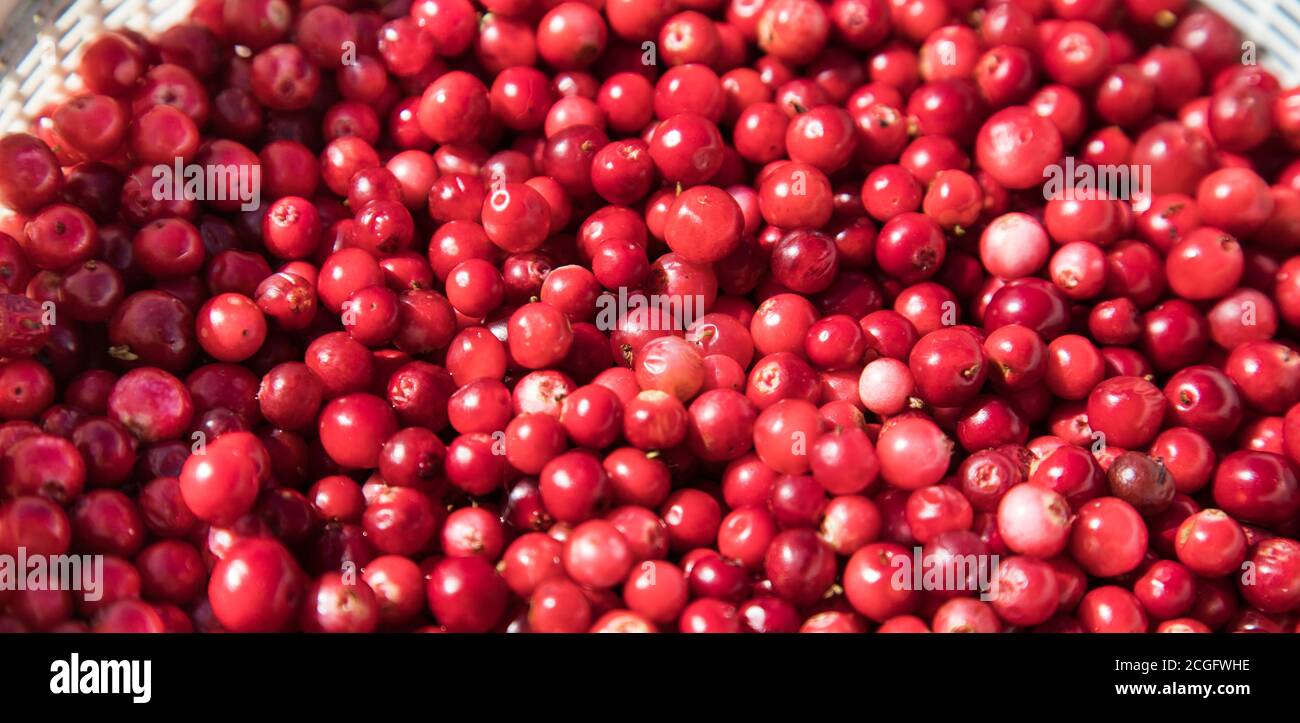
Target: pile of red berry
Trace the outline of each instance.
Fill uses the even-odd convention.
[[[100,598],[65,589],[0,589],[0,631],[666,631],[699,632],[1296,631],[1300,599],[1300,346],[1289,337],[1300,325],[1300,90],[1283,90],[1221,17],[1176,0],[198,0],[189,21],[153,37],[110,31],[86,43],[79,71],[86,91],[48,107],[25,133],[0,138],[0,314],[0,556],[103,555]],[[1079,168],[1132,170],[1136,190],[1043,186],[1053,172]],[[970,559],[987,564],[918,588],[919,569]]]

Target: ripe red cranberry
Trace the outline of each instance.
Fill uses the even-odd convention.
[[[369,350],[342,331],[320,336],[306,348],[305,363],[311,372],[317,376],[322,385],[325,398],[331,398],[369,388],[374,374],[374,360]]]
[[[1195,601],[1195,578],[1185,567],[1175,562],[1163,560],[1153,564],[1134,586],[1134,592],[1149,614],[1154,618],[1165,619],[1177,617],[1187,612]]]
[[[1145,524],[1132,506],[1119,498],[1105,497],[1084,504],[1078,511],[1078,519],[1074,522],[1070,544],[1071,556],[1089,573],[1098,577],[1111,577],[1131,571],[1140,564],[1147,547],[1148,536]]]
[[[667,392],[680,400],[685,401],[695,396],[704,383],[704,371],[703,360],[695,346],[679,337],[666,336],[651,340],[639,349],[634,358],[634,365],[638,382],[643,389]]]
[[[954,598],[944,603],[935,612],[931,625],[935,632],[964,633],[995,633],[1001,631],[1001,623],[991,606],[984,602],[968,598]]]
[[[1220,440],[1227,438],[1239,425],[1242,415],[1241,399],[1236,387],[1226,375],[1214,368],[1202,364],[1183,369],[1172,376],[1164,388],[1173,422],[1191,428],[1211,439]]]
[[[633,561],[631,557],[627,541],[613,524],[602,520],[590,520],[574,528],[564,545],[563,557],[565,570],[574,580],[590,587],[601,588],[611,587],[625,579]]]
[[[937,483],[947,471],[953,450],[952,442],[935,423],[922,416],[904,416],[891,421],[889,425],[881,430],[876,447],[882,477],[890,484],[906,490],[914,490]]]
[[[1194,300],[1219,298],[1234,289],[1240,279],[1244,263],[1242,252],[1235,238],[1225,233],[1217,233],[1214,228],[1203,227],[1193,231],[1172,247],[1166,260],[1166,272],[1171,290],[1184,298]]]
[[[275,367],[263,377],[258,392],[259,409],[262,415],[279,428],[293,430],[304,428],[314,421],[322,400],[323,386],[318,377],[304,364],[297,362],[288,362]]]
[[[64,310],[77,321],[99,323],[107,322],[125,294],[125,286],[121,273],[108,264],[92,260],[86,262],[63,277],[60,289]]]
[[[765,560],[765,571],[773,585],[773,589],[782,597],[799,606],[805,606],[819,599],[834,580],[835,569],[834,554],[828,545],[809,530],[789,530],[777,536],[770,545]]]
[[[445,451],[442,442],[429,430],[417,427],[408,427],[389,437],[379,454],[378,469],[384,481],[390,485],[421,488],[439,479],[443,474]]]
[[[340,633],[374,632],[380,623],[380,604],[375,594],[365,581],[347,580],[340,573],[329,572],[310,584],[306,589],[299,627],[305,632]]]
[[[891,543],[874,543],[859,549],[850,559],[845,568],[844,579],[845,594],[854,610],[872,620],[880,622],[911,612],[918,603],[920,592],[912,589],[911,585],[897,586],[892,582],[900,573],[910,580],[912,560],[910,552],[901,546]]]
[[[213,568],[208,588],[208,598],[215,616],[224,628],[233,632],[280,632],[290,627],[305,595],[305,576],[287,549],[275,540],[263,538],[245,538],[237,543]]]
[[[802,475],[784,475],[774,482],[770,491],[770,505],[777,522],[783,527],[790,528],[799,527],[808,528],[815,527],[821,519],[827,502],[824,490],[812,478]]]
[[[463,386],[450,396],[446,403],[446,413],[452,427],[462,434],[477,432],[489,433],[502,430],[511,420],[511,401],[510,392],[501,382],[491,379],[477,379]]]
[[[949,328],[937,330],[923,336],[911,350],[909,362],[919,395],[924,400],[938,407],[958,407],[971,400],[982,386],[987,373],[983,351],[979,339],[962,329]]]
[[[958,469],[957,476],[963,495],[976,510],[988,512],[995,511],[999,502],[1008,490],[1023,481],[1019,467],[1006,455],[996,450],[980,450],[967,458]]]
[[[64,184],[64,177],[58,161],[47,145],[35,136],[24,134],[12,134],[0,138],[0,158],[11,171],[0,183],[0,203],[23,213],[34,213],[56,200]],[[94,46],[87,46],[83,58],[93,57]],[[132,63],[139,62],[132,57]],[[111,42],[105,39],[102,43]]]
[[[546,303],[536,302],[519,308],[510,318],[510,332],[507,337],[512,358],[518,363],[530,369],[541,369],[552,365],[561,360],[568,351],[573,339],[569,321],[561,311]]]
[[[1300,357],[1288,347],[1271,341],[1252,341],[1241,345],[1232,351],[1223,370],[1236,384],[1244,400],[1261,411],[1276,414],[1284,412],[1300,395]]]
[[[16,554],[19,547],[26,547],[29,554],[57,555],[66,553],[71,545],[73,529],[67,513],[59,505],[42,497],[24,496],[9,501],[0,506],[0,518],[5,524],[0,530],[0,549],[9,554]]]
[[[543,413],[525,413],[516,417],[506,426],[504,443],[506,460],[515,468],[526,473],[540,473],[548,462],[564,451],[566,445],[564,428],[556,417]]]
[[[548,513],[561,522],[578,523],[592,517],[607,493],[608,478],[599,461],[592,455],[584,452],[572,451],[556,457],[546,464],[541,473],[539,484],[542,500]]]
[[[676,620],[689,600],[690,594],[686,578],[681,569],[671,562],[657,560],[640,563],[628,578],[623,590],[623,598],[630,609],[656,623],[666,624]]]
[[[1139,448],[1149,443],[1157,433],[1164,419],[1166,408],[1166,401],[1157,388],[1145,379],[1134,377],[1114,377],[1104,381],[1092,390],[1088,398],[1087,409],[1090,424],[1095,431],[1106,435],[1106,443],[1128,449]]]
[[[720,52],[721,39],[712,19],[702,13],[690,10],[672,15],[665,20],[659,30],[658,41],[670,66],[691,63],[713,64]],[[656,12],[652,10],[647,14]]]
[[[809,465],[814,479],[831,494],[856,494],[870,488],[879,473],[879,463],[874,446],[863,429],[836,429],[819,437],[810,449]]]
[[[832,189],[829,181],[824,173],[812,165],[792,161],[778,164],[762,180],[759,187],[759,200],[760,210],[765,221],[780,228],[817,228],[826,224],[833,211]]]
[[[255,298],[258,309],[275,321],[282,328],[288,330],[297,330],[307,327],[316,317],[317,302],[316,291],[310,281],[292,272],[279,272],[263,279],[255,289]]]
[[[1060,595],[1056,572],[1049,563],[1030,557],[1017,556],[1002,560],[992,578],[990,592],[993,597],[991,602],[994,610],[1000,618],[1010,625],[1031,626],[1044,623],[1056,613],[1060,602]]]
[[[365,502],[361,486],[349,478],[341,475],[332,475],[318,480],[308,491],[307,495],[317,515],[325,520],[352,523],[360,521]]]
[[[967,530],[973,520],[973,510],[970,504],[960,492],[952,487],[944,485],[936,485],[913,491],[909,496],[906,507],[906,513],[909,527],[917,541],[924,544],[946,532]]]
[[[540,21],[537,32],[538,53],[552,66],[563,70],[585,68],[595,61],[604,49],[607,33],[605,22],[598,11],[582,3],[572,2],[558,5],[550,10]]]
[[[984,313],[984,329],[990,332],[1008,324],[1021,324],[1032,329],[1045,339],[1050,340],[1066,331],[1069,323],[1068,298],[1052,283],[1032,277],[1010,281],[993,292]]]
[[[608,137],[598,127],[586,125],[572,125],[550,136],[545,142],[541,155],[542,168],[548,176],[552,177],[566,193],[577,195],[588,194],[594,190],[591,173],[594,157],[608,142]],[[651,158],[655,158],[655,146],[651,145]]]
[[[483,508],[471,507],[456,510],[447,517],[442,532],[442,546],[445,553],[452,556],[462,556],[479,555],[494,560],[499,557],[504,546],[504,530],[498,516],[493,512]]]
[[[1057,162],[1063,151],[1061,134],[1051,121],[1038,115],[1026,106],[1014,106],[997,112],[986,121],[980,130],[975,145],[979,165],[990,173],[999,184],[1014,189],[1024,189],[1041,183],[1044,177],[1043,170],[1049,164]]]
[[[253,355],[261,346],[266,337],[266,320],[260,309],[251,299],[241,294],[228,293],[216,296],[206,302],[196,316],[197,337],[200,345],[207,353],[221,361],[232,362],[242,361]]]
[[[130,478],[136,461],[137,442],[124,426],[106,418],[92,418],[78,424],[71,434],[70,438],[86,462],[87,482],[92,486],[116,486]]]
[[[356,213],[351,235],[351,245],[378,255],[389,255],[406,250],[410,245],[414,232],[414,222],[410,213],[401,203],[395,200],[381,198],[364,203]]]
[[[454,71],[443,75],[426,89],[421,100],[418,112],[419,124],[424,133],[438,143],[463,143],[473,139],[490,112],[488,91],[481,81],[468,73]]]
[[[543,581],[536,587],[531,596],[527,621],[530,632],[541,633],[571,633],[586,632],[591,623],[592,607],[582,588],[562,577]]]
[[[832,499],[827,503],[819,530],[820,536],[840,554],[849,554],[877,539],[881,533],[882,522],[879,510],[875,503],[864,497],[853,495],[844,495]]]
[[[1030,216],[1020,213],[1011,213],[1000,216],[987,226],[980,238],[980,259],[988,269],[1001,278],[1012,279],[1030,275],[1039,269],[1046,260],[1049,247],[1049,242],[1046,230]]]
[[[1220,510],[1210,509],[1191,514],[1178,528],[1175,540],[1175,547],[1178,559],[1192,571],[1203,576],[1216,577],[1229,574],[1239,569],[1247,554],[1246,538],[1239,524]]]
[[[1281,524],[1300,510],[1300,486],[1293,468],[1284,457],[1267,452],[1240,450],[1224,457],[1216,470],[1212,489],[1214,501],[1220,508],[1240,521],[1265,525]]]
[[[353,292],[342,307],[342,325],[355,340],[368,346],[381,346],[393,340],[399,331],[399,298],[391,289],[378,286],[371,286]]]
[[[1097,633],[1129,633],[1146,632],[1148,628],[1148,619],[1140,600],[1131,593],[1120,587],[1111,585],[1095,588],[1086,595],[1080,603],[1077,612],[1079,619],[1086,631]]]
[[[42,269],[58,270],[83,263],[99,253],[101,243],[97,233],[97,226],[91,217],[82,210],[67,204],[53,204],[44,208],[30,218],[24,229],[27,241],[22,248],[33,264]]]
[[[809,464],[808,452],[810,440],[816,440],[821,434],[821,421],[815,406],[802,400],[786,399],[773,404],[761,413],[755,423],[754,436],[755,449],[761,459],[770,467],[786,474],[801,474],[807,471]]]
[[[9,449],[0,459],[0,481],[10,496],[38,495],[62,504],[67,504],[77,497],[85,486],[86,478],[86,466],[76,446],[68,440],[50,435],[36,435],[22,440]]]
[[[736,607],[732,604],[724,601],[707,598],[701,598],[690,603],[683,611],[679,619],[679,631],[685,633],[738,633],[743,631]]]
[[[740,208],[728,193],[713,186],[696,186],[680,194],[670,207],[663,231],[665,242],[676,252],[691,263],[709,263],[720,260],[733,252],[740,245],[743,220]]]
[[[196,522],[194,514],[184,503],[178,479],[174,477],[161,477],[153,480],[142,487],[138,498],[144,524],[153,534],[166,538],[180,538],[192,530]]]
[[[55,382],[51,372],[38,362],[30,359],[16,359],[0,363],[0,418],[11,421],[16,420],[33,419],[48,407],[54,399],[55,391]]]
[[[319,423],[319,433],[323,447],[332,460],[345,467],[372,468],[377,465],[382,446],[397,430],[398,424],[396,415],[385,401],[371,394],[357,393],[335,398],[322,410]]]
[[[187,543],[176,541],[161,541],[143,549],[135,560],[139,573],[141,590],[148,599],[180,605],[188,605],[201,593],[207,572],[199,551]]]
[[[118,379],[108,400],[109,416],[124,425],[141,441],[154,442],[179,437],[188,427],[194,411],[193,403],[188,391],[177,378],[159,369],[147,367],[133,370]]]
[[[563,576],[562,543],[551,536],[543,533],[531,532],[523,535],[512,542],[505,552],[500,566],[501,574],[511,590],[521,597],[530,596],[537,586],[546,579]]]
[[[366,536],[378,551],[388,554],[414,555],[426,549],[442,521],[441,516],[427,496],[414,488],[383,486],[369,500],[362,522]]]
[[[489,562],[480,557],[448,557],[437,563],[429,573],[427,590],[429,606],[438,622],[449,632],[487,632],[495,626],[504,613],[508,600],[508,588]]]
[[[877,238],[876,259],[882,270],[906,283],[912,283],[929,278],[935,274],[944,261],[946,250],[946,243],[940,226],[933,220],[925,215],[914,213],[904,213],[893,217],[883,226]]]
[[[853,120],[848,113],[832,106],[821,106],[796,117],[786,129],[785,144],[791,160],[808,163],[827,173],[832,173],[843,167],[852,158],[856,142]]]
[[[1023,484],[1014,487],[1003,496],[997,511],[997,528],[1002,539],[1009,548],[1018,553],[1044,559],[1060,553],[1069,541],[1072,518],[1069,506],[1061,495],[1035,485]]]
[[[717,389],[704,392],[692,402],[689,409],[688,441],[693,452],[710,461],[728,461],[738,458],[753,446],[753,430],[757,412],[752,403],[741,394],[731,390]]]
[[[685,550],[705,546],[716,540],[722,517],[720,506],[716,499],[707,493],[694,489],[682,489],[669,496],[662,506],[660,512],[667,529],[670,545],[675,550]]]
[[[1205,436],[1187,428],[1172,428],[1161,433],[1153,443],[1150,451],[1151,455],[1160,459],[1172,477],[1178,492],[1188,494],[1203,488],[1210,480],[1216,461],[1215,454],[1210,442]]]
[[[468,493],[475,494],[486,494],[502,485],[506,476],[506,455],[500,453],[504,443],[485,433],[462,434],[448,445],[445,467],[447,481]]]
[[[1296,573],[1300,566],[1300,545],[1288,538],[1277,537],[1265,540],[1257,545],[1247,559],[1252,565],[1255,576],[1252,583],[1241,585],[1242,596],[1252,605],[1262,611],[1270,613],[1279,613],[1295,609],[1300,602],[1300,587],[1297,583]]]

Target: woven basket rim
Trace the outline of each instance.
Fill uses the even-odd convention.
[[[73,4],[74,0],[0,0],[0,57],[0,69],[6,74],[13,71],[35,46],[41,25],[36,18],[43,17],[48,21],[61,15]]]

